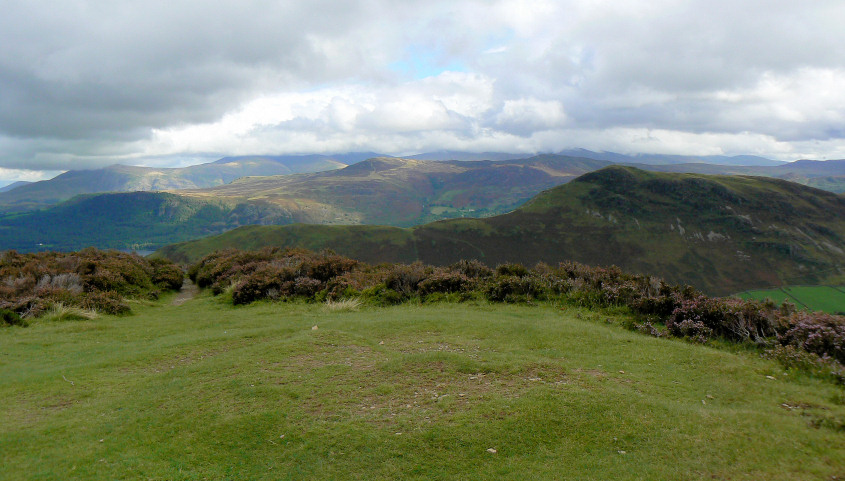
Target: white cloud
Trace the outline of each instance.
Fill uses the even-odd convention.
[[[397,153],[428,149],[532,151],[577,147],[692,154],[753,153],[780,158],[839,156],[845,149],[845,92],[844,28],[845,3],[837,0],[806,2],[731,0],[490,0],[403,2],[384,0],[289,2],[254,0],[207,3],[186,0],[38,2],[7,0],[0,21],[0,169],[62,170],[126,162],[162,165],[229,154],[354,150],[361,149]]]

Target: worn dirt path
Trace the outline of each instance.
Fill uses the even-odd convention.
[[[186,278],[179,292],[172,302],[172,305],[177,306],[181,305],[190,300],[194,298],[199,292],[198,288],[191,280]]]

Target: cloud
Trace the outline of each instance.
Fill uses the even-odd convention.
[[[782,158],[836,156],[845,148],[845,95],[839,87],[845,80],[845,31],[837,22],[845,16],[845,4],[839,1],[634,0],[626,2],[586,0],[522,0],[399,2],[384,0],[289,2],[262,0],[203,2],[186,0],[38,2],[8,0],[0,20],[0,168],[38,171],[96,167],[118,162],[162,165],[203,160],[218,154],[330,151],[360,149],[397,153],[419,149],[554,150],[573,147],[684,153],[754,153]]]

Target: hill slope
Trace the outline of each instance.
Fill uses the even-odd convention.
[[[190,188],[201,188],[224,184],[245,176],[277,175],[327,170],[345,167],[347,162],[359,161],[376,154],[362,153],[337,156],[318,155],[296,156],[253,156],[227,157],[214,162],[182,168],[156,168],[116,165],[101,169],[69,171],[52,179],[23,185],[7,192],[0,192],[0,211],[12,212],[36,209],[59,203],[80,194],[106,192],[157,191]]]
[[[430,220],[466,215],[487,215],[510,211],[544,189],[570,180],[578,174],[595,169],[600,161],[542,156],[538,158],[507,162],[429,162],[390,158],[371,159],[339,170],[320,173],[246,178],[218,188],[165,193],[116,193],[89,195],[43,210],[0,217],[0,248],[25,251],[51,249],[74,250],[93,245],[102,248],[130,248],[136,245],[156,248],[249,224],[290,224],[296,222],[324,224],[353,224],[362,223],[411,225]],[[204,214],[198,216],[162,217],[160,203],[181,206]]]
[[[166,193],[150,192],[132,192],[109,194],[91,194],[77,197],[50,209],[8,216],[0,219],[0,246],[4,249],[13,249],[24,252],[50,250],[65,251],[76,250],[90,246],[105,248],[146,250],[155,249],[176,239],[187,240],[206,235],[217,234],[238,226],[265,222],[290,223],[294,221],[290,213],[275,205],[257,202],[246,204],[209,199],[193,199]]]
[[[278,176],[240,179],[230,184],[202,190],[181,190],[178,194],[204,198],[214,198],[268,201],[299,212],[298,217],[310,223],[337,224],[363,223],[410,226],[433,220],[464,216],[479,217],[503,213],[512,210],[543,190],[568,181],[582,174],[607,165],[605,161],[550,155],[504,161],[429,161],[395,158],[372,158],[339,170],[292,176]]]
[[[158,254],[180,261],[194,260],[214,250],[226,247],[256,248],[267,245],[331,248],[342,254],[372,262],[419,259],[432,264],[448,264],[463,258],[476,258],[492,265],[505,262],[535,263],[574,260],[594,265],[614,264],[630,271],[658,275],[676,283],[689,283],[711,294],[726,294],[756,287],[778,285],[788,281],[811,283],[845,274],[845,197],[781,180],[755,177],[652,173],[629,167],[610,167],[582,176],[570,183],[545,191],[521,208],[509,214],[482,219],[459,219],[436,222],[411,229],[356,227],[354,237],[345,227],[300,226],[278,227],[245,227],[217,237],[167,247]]]
[[[732,175],[752,175],[778,178],[837,193],[845,193],[845,160],[814,161],[810,160],[800,160],[794,162],[773,166],[742,166],[722,165],[703,163],[688,163],[668,165],[655,165],[631,164],[639,168],[656,171]]]

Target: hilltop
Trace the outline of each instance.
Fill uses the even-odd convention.
[[[156,254],[182,262],[193,261],[215,250],[228,247],[299,246],[312,249],[331,248],[338,253],[370,262],[422,260],[427,263],[443,265],[474,257],[490,265],[506,262],[534,263],[573,260],[593,265],[615,264],[629,271],[658,275],[674,283],[689,283],[711,294],[725,294],[755,287],[778,285],[788,282],[816,282],[845,275],[845,197],[777,179],[740,176],[712,176],[696,174],[653,173],[630,167],[613,166],[582,176],[572,182],[545,191],[512,213],[481,219],[458,219],[435,222],[409,229],[361,226],[354,227],[309,225],[245,227],[214,237],[166,247]]]

